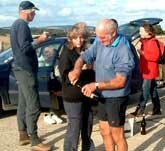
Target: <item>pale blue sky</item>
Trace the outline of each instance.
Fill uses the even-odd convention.
[[[114,18],[118,20],[119,24],[123,24],[135,19],[147,17],[159,17],[165,19],[165,1],[163,0],[30,0],[41,10],[36,12],[35,20],[29,24],[34,27],[44,26],[61,25],[72,25],[77,22],[82,21],[86,22],[89,25],[93,25],[95,26],[98,21],[102,18]],[[11,25],[14,20],[18,17],[18,6],[21,0],[0,0],[0,27],[7,27]],[[160,24],[165,31],[165,20]]]

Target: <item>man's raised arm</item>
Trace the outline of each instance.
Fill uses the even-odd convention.
[[[71,84],[75,85],[75,84],[78,80],[82,70],[83,64],[84,66],[84,61],[82,57],[80,56],[76,61],[74,67],[74,68],[70,73],[69,71],[68,77],[71,83]]]

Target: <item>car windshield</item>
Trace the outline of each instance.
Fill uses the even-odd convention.
[[[5,51],[0,54],[0,64],[2,64],[6,63],[12,59],[13,59],[13,55],[12,50],[10,47],[9,49]]]

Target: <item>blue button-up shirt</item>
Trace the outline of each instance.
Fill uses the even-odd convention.
[[[130,83],[132,70],[134,67],[134,62],[133,55],[131,51],[129,46],[128,41],[125,36],[120,35],[119,34],[113,43],[112,43],[108,46],[103,45],[99,40],[100,39],[96,38],[93,44],[90,48],[85,51],[81,53],[82,58],[84,59],[86,63],[91,63],[95,61],[96,77],[96,81],[103,81],[110,80],[115,77],[116,73],[119,73],[126,77],[127,79],[125,87],[124,87],[120,89],[110,90],[101,90],[101,95],[105,98],[116,97],[120,97],[128,95],[130,92]]]

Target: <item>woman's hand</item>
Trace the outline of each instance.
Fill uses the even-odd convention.
[[[140,41],[136,47],[137,51],[139,54],[139,55],[143,55],[144,54],[142,50],[141,51],[142,43]]]

